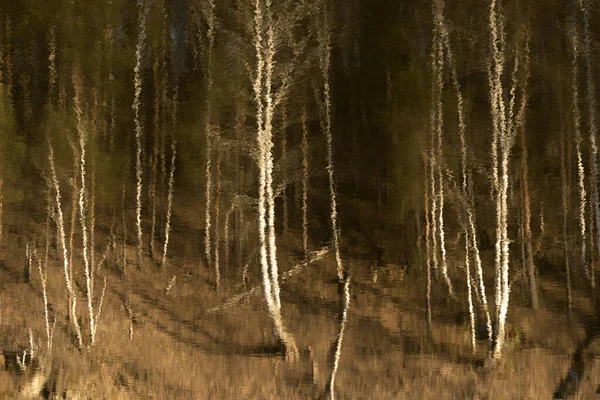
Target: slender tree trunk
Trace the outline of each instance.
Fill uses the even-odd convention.
[[[211,238],[211,210],[212,188],[212,129],[212,103],[213,81],[212,75],[213,71],[213,54],[215,35],[214,13],[215,5],[214,0],[209,0],[209,12],[207,17],[208,27],[207,35],[208,39],[207,62],[207,80],[206,119],[205,131],[206,135],[206,147],[205,156],[206,160],[205,169],[206,186],[205,191],[205,254],[208,268],[210,268],[212,261]],[[215,270],[215,279],[218,274]]]
[[[260,0],[255,0],[254,19],[254,25],[255,31],[254,40],[257,62],[256,77],[253,84],[256,106],[259,181],[258,186],[258,223],[259,227],[260,259],[264,294],[269,314],[274,324],[277,335],[279,339],[285,347],[288,359],[293,361],[299,355],[293,336],[285,330],[282,319],[279,295],[279,287],[274,245],[275,239],[271,232],[269,225],[274,225],[274,203],[272,186],[272,130],[273,100],[271,90],[271,80],[275,47],[270,15],[270,0],[264,6]],[[266,44],[264,34],[265,29],[267,33]]]
[[[586,69],[586,93],[588,112],[588,123],[590,143],[591,184],[592,192],[593,212],[596,235],[596,248],[600,250],[600,202],[597,185],[598,185],[598,147],[596,138],[598,129],[596,119],[596,94],[592,64],[591,43],[589,21],[589,9],[590,5],[588,0],[580,0],[579,4],[582,10],[584,18],[584,53]],[[593,251],[590,262],[590,283],[593,289],[595,286],[595,269]],[[594,226],[591,222],[590,227],[590,236],[593,237],[592,232]]]
[[[155,61],[153,65],[154,85],[154,99],[153,130],[153,145],[151,175],[151,180],[150,184],[151,188],[150,198],[151,204],[151,230],[149,238],[150,252],[151,257],[154,257],[155,251],[154,240],[155,242],[157,205],[157,184],[158,166],[160,147],[160,119],[161,109],[159,92],[160,88],[160,66],[157,48],[156,50]]]
[[[465,272],[467,288],[467,293],[468,305],[470,320],[471,344],[473,352],[475,352],[476,348],[475,316],[473,302],[471,273],[470,264],[469,247],[470,243],[468,237],[468,230],[467,225],[465,220],[464,226],[465,244]]]
[[[431,338],[432,334],[431,301],[431,266],[433,257],[432,254],[434,250],[432,241],[430,224],[429,195],[429,185],[433,183],[431,180],[425,179],[424,182],[424,208],[426,225],[425,229],[426,249],[426,275],[427,279],[426,286],[426,318],[428,337]],[[425,176],[427,176],[429,171],[432,167],[431,163],[427,161],[427,156],[423,155]]]
[[[435,142],[438,119],[437,105],[436,98],[439,87],[437,78],[440,68],[437,55],[438,51],[437,28],[437,20],[434,29],[434,35],[431,56],[430,55],[432,78],[432,85],[431,96],[432,100],[430,112],[430,124],[429,165],[429,177],[431,189],[431,200],[432,204],[431,208],[432,252],[433,266],[435,271],[438,272],[438,229],[437,225],[438,219],[438,197],[436,173],[437,155]]]
[[[446,56],[451,75],[452,83],[456,93],[457,99],[458,129],[461,147],[461,195],[464,201],[463,218],[463,231],[465,238],[465,269],[467,288],[467,294],[471,328],[471,339],[473,352],[476,346],[475,321],[475,315],[472,297],[472,290],[473,286],[471,276],[470,255],[472,248],[475,253],[476,266],[478,270],[478,275],[482,276],[480,269],[481,265],[478,252],[473,217],[473,211],[469,200],[468,191],[469,191],[467,171],[468,165],[468,148],[466,140],[466,129],[462,91],[458,78],[449,36],[444,19],[443,9],[443,5],[440,0],[437,4],[437,10],[436,14],[438,19],[441,41],[446,50]],[[480,296],[488,321],[490,321],[484,284],[481,277],[480,284]],[[470,230],[471,225],[474,227]]]
[[[502,129],[504,113],[504,103],[502,100],[502,93],[498,93],[498,90],[502,90],[501,79],[503,68],[504,58],[502,45],[498,30],[498,20],[496,8],[496,0],[493,0],[490,9],[490,28],[492,36],[492,58],[489,62],[489,77],[490,97],[493,127],[492,152],[492,173],[493,177],[492,194],[495,200],[496,210],[496,230],[495,253],[495,288],[496,296],[495,301],[496,315],[498,315],[502,299],[501,260],[501,214],[502,216],[500,185],[499,171],[498,167],[499,163],[499,142]]]
[[[79,151],[75,143],[72,143],[73,157],[73,175],[71,183],[72,183],[72,193],[70,223],[69,241],[68,248],[70,249],[68,262],[69,268],[69,275],[73,277],[73,269],[72,271],[73,259],[74,235],[76,226],[77,206],[79,188],[78,184],[79,166]],[[61,233],[57,231],[57,243]],[[57,244],[57,253],[59,248],[58,243]],[[70,303],[68,307],[71,307]]]
[[[309,252],[308,239],[308,200],[309,178],[309,160],[308,158],[309,154],[308,133],[306,109],[304,107],[302,115],[302,168],[303,172],[302,189],[302,237],[304,260],[308,261]]]
[[[329,185],[331,214],[330,213],[333,246],[339,282],[339,286],[343,293],[342,306],[340,314],[340,329],[335,346],[334,363],[329,383],[328,389],[329,395],[331,400],[335,400],[335,382],[336,376],[339,366],[339,362],[344,334],[348,316],[350,297],[349,287],[350,283],[350,273],[344,269],[341,258],[339,240],[339,229],[337,197],[335,185],[333,145],[332,120],[332,105],[330,83],[331,47],[330,38],[329,11],[326,4],[323,10],[323,19],[320,23],[319,42],[319,55],[320,67],[324,82],[323,90],[324,102],[324,113],[323,129],[326,137],[327,145],[327,169]]]
[[[335,348],[333,366],[329,381],[327,390],[330,400],[335,400],[335,383],[340,361],[342,346],[347,324],[350,305],[350,285],[351,277],[349,273],[346,273],[343,282],[343,295],[342,306],[339,313],[339,330],[334,349]]]
[[[590,272],[588,268],[586,256],[587,252],[586,248],[587,232],[587,228],[585,219],[587,198],[587,193],[585,185],[585,171],[582,153],[581,119],[581,115],[579,105],[579,75],[578,71],[579,49],[579,38],[577,28],[574,25],[572,35],[572,48],[573,52],[572,67],[572,94],[573,120],[575,136],[575,148],[577,159],[578,185],[579,189],[579,220],[581,247],[581,266],[585,271],[587,278],[591,280]]]
[[[94,157],[92,155],[91,178],[90,192],[88,195],[89,199],[90,229],[90,265],[92,277],[93,278],[96,266],[95,253],[96,211],[96,170]]]
[[[433,269],[436,273],[436,277],[439,270],[438,248],[437,219],[437,194],[435,174],[435,153],[433,150],[433,140],[434,136],[432,134],[431,139],[431,143],[429,149],[429,155],[428,159],[429,167],[429,179],[431,191],[430,201],[431,201],[430,217],[431,225],[431,256]]]
[[[273,178],[274,163],[273,150],[274,146],[273,135],[273,120],[275,107],[272,90],[272,84],[275,50],[274,30],[272,26],[270,4],[270,0],[267,0],[267,9],[266,13],[268,21],[267,35],[267,42],[265,54],[265,91],[264,143],[265,148],[264,159],[264,163],[266,171],[265,177],[265,181],[267,217],[267,226],[266,230],[268,245],[268,252],[270,271],[272,282],[273,298],[278,310],[281,306],[280,301],[280,292],[278,266],[276,255],[275,216],[275,198]]]
[[[164,241],[161,268],[166,265],[167,252],[171,227],[172,206],[174,191],[174,181],[176,154],[176,146],[175,133],[174,133],[178,123],[178,104],[179,92],[177,82],[175,82],[173,89],[171,113],[171,158],[169,177],[167,188],[166,205],[167,207],[164,224]],[[161,144],[161,164],[166,163],[165,140],[165,133],[163,129]],[[162,165],[160,170],[164,169],[166,173],[166,165]],[[166,97],[163,97],[163,104],[165,104]]]
[[[79,160],[80,183],[78,204],[79,210],[80,222],[82,233],[84,270],[86,281],[86,291],[88,311],[90,340],[92,346],[95,342],[95,334],[96,330],[95,319],[95,315],[93,307],[93,278],[92,269],[90,265],[88,237],[87,216],[87,202],[85,176],[86,176],[86,150],[87,134],[83,129],[82,113],[79,96],[81,92],[81,82],[77,82],[76,85],[74,104],[77,117],[77,126],[79,145],[79,150],[80,162]]]
[[[330,71],[330,61],[331,51],[330,36],[327,11],[325,11],[323,24],[321,25],[322,29],[319,35],[319,55],[320,67],[324,82],[323,90],[324,100],[324,115],[323,128],[327,142],[327,169],[329,185],[331,214],[330,214],[332,234],[332,242],[339,281],[343,282],[344,270],[341,258],[339,244],[339,234],[337,202],[335,184],[333,153],[333,142],[331,109],[332,109],[329,77]]]
[[[519,70],[523,55],[521,51],[516,51],[512,73],[512,83],[507,94],[503,82],[505,60],[505,23],[500,0],[492,0],[490,7],[490,26],[492,55],[488,65],[492,120],[493,120],[493,172],[497,218],[496,241],[496,331],[495,344],[492,354],[493,358],[499,358],[502,354],[505,339],[506,325],[506,317],[508,312],[510,288],[509,277],[510,260],[509,255],[508,220],[509,215],[508,204],[510,177],[510,155],[517,131],[524,127],[527,98],[527,85],[529,73],[529,54],[528,39],[525,46],[524,65],[524,74]],[[521,99],[517,102],[517,92],[520,88]],[[517,103],[520,107],[516,115],[514,110]],[[520,74],[524,76],[523,83],[519,78]],[[505,102],[508,93],[508,107]]]
[[[163,112],[161,120],[161,128],[160,135],[157,139],[159,144],[160,173],[158,177],[159,195],[161,207],[160,208],[160,225],[164,227],[166,216],[165,207],[167,196],[167,173],[167,158],[166,153],[167,141],[168,113],[170,113],[173,121],[177,113],[178,89],[177,82],[174,82],[173,87],[173,96],[169,105],[168,96],[168,80],[166,76],[162,81],[161,90],[161,102],[163,105]],[[166,56],[163,54],[163,66],[166,62]],[[174,123],[171,127],[172,132],[176,127]]]
[[[54,320],[53,326],[50,325],[50,316],[49,303],[47,293],[47,277],[48,253],[50,242],[50,217],[52,208],[51,203],[52,201],[50,193],[48,191],[48,199],[46,227],[46,242],[44,262],[42,268],[42,262],[38,255],[34,245],[33,252],[34,257],[38,265],[38,271],[42,288],[42,296],[44,307],[44,317],[46,333],[46,356],[50,358],[52,349],[53,337],[56,320],[56,317]]]
[[[142,68],[142,61],[146,48],[146,3],[142,0],[138,0],[138,11],[139,15],[138,26],[139,31],[136,49],[136,61],[134,71],[134,77],[135,93],[133,106],[135,117],[136,158],[136,182],[137,180],[136,205],[137,237],[137,264],[139,269],[142,262],[142,201],[141,197],[142,193],[142,180],[143,176],[142,161],[143,139],[143,129],[141,96],[143,87]]]
[[[443,113],[442,94],[444,87],[443,79],[442,75],[444,66],[443,61],[443,50],[441,41],[438,40],[437,46],[437,64],[438,62],[436,81],[437,88],[436,105],[436,128],[437,148],[436,161],[438,183],[437,187],[438,191],[438,211],[439,245],[441,256],[441,270],[448,289],[449,295],[454,298],[454,293],[452,284],[448,274],[444,221],[444,201],[445,197],[444,192],[443,167],[442,165],[443,157]]]
[[[170,168],[168,188],[167,211],[166,217],[165,228],[163,255],[161,265],[164,269],[166,263],[169,240],[170,229],[171,221],[172,207],[174,187],[174,175],[175,171],[176,151],[176,142],[173,138],[171,148],[172,155]]]
[[[52,183],[54,187],[55,193],[56,221],[59,231],[60,242],[62,247],[63,269],[67,290],[70,319],[74,327],[78,343],[79,348],[83,348],[83,341],[80,327],[76,312],[77,308],[77,297],[73,285],[72,276],[70,272],[69,259],[64,230],[64,225],[63,214],[61,204],[61,198],[58,180],[54,163],[54,154],[52,146],[49,143],[49,160]]]
[[[472,185],[472,181],[469,181],[469,190],[467,199],[469,206],[467,210],[467,215],[475,264],[480,295],[482,304],[486,319],[486,325],[487,329],[490,353],[492,352],[494,339],[493,334],[493,327],[486,292],[481,258],[479,250],[474,212],[474,198]]]

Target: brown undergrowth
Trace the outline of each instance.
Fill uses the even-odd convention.
[[[0,366],[0,398],[11,398],[32,388],[34,380],[42,380],[40,395],[48,398],[165,399],[287,399],[318,398],[324,394],[332,367],[340,304],[335,263],[331,253],[282,282],[283,318],[296,338],[301,357],[294,363],[287,362],[275,338],[260,289],[234,306],[208,313],[235,295],[261,284],[257,263],[251,263],[246,287],[236,266],[225,266],[221,292],[213,291],[212,271],[194,260],[201,259],[200,248],[195,255],[177,249],[187,248],[186,235],[174,231],[173,256],[164,268],[148,258],[138,271],[135,267],[135,240],[130,243],[129,287],[116,257],[112,257],[95,273],[107,276],[108,286],[95,346],[78,351],[72,330],[66,320],[66,294],[55,249],[51,249],[48,276],[48,293],[52,315],[58,315],[53,350],[45,369],[33,362],[25,371],[15,364],[16,356],[29,349],[29,328],[36,343],[45,340],[44,314],[39,277],[24,284],[23,273],[25,241],[7,233],[0,255],[0,346],[4,359]],[[466,290],[457,291],[457,300],[446,299],[441,278],[434,282],[432,338],[428,339],[425,317],[425,275],[417,265],[396,265],[392,261],[353,255],[342,237],[346,265],[353,269],[350,313],[336,381],[336,395],[341,399],[493,399],[551,398],[558,389],[576,386],[571,398],[589,399],[596,395],[600,365],[600,335],[593,323],[597,310],[585,289],[573,292],[573,313],[568,316],[560,268],[548,268],[539,277],[541,309],[534,313],[528,306],[527,283],[516,270],[512,288],[506,356],[499,362],[488,361],[483,314],[479,313],[477,351],[473,354],[470,343]],[[279,258],[282,266],[298,265],[302,257],[301,232],[292,231],[280,237]],[[83,266],[76,263],[74,268],[79,298],[85,295]],[[125,307],[128,289],[134,325],[133,339],[129,340],[129,317]],[[457,288],[466,286],[459,268],[450,268]],[[79,309],[82,326],[88,326],[84,310]],[[570,381],[569,373],[578,375],[575,383]],[[351,232],[355,242],[362,234]]]

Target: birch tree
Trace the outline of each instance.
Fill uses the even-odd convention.
[[[450,296],[454,297],[454,290],[448,274],[447,265],[444,219],[444,191],[443,168],[443,123],[444,119],[443,112],[442,94],[444,89],[443,73],[444,69],[444,52],[441,31],[443,20],[441,14],[442,5],[441,1],[436,1],[434,12],[434,26],[433,39],[430,59],[432,76],[432,106],[430,112],[430,150],[429,161],[432,166],[430,170],[431,190],[431,205],[433,266],[435,270],[441,263],[441,271],[448,289]],[[438,248],[441,258],[438,260]]]
[[[212,140],[213,130],[212,123],[213,63],[213,57],[215,37],[215,18],[214,14],[215,4],[213,0],[208,0],[206,15],[208,28],[207,32],[208,46],[206,58],[207,88],[207,94],[205,116],[205,133],[206,137],[205,158],[205,177],[206,181],[205,188],[205,255],[208,268],[212,262],[211,237],[211,216],[212,184]],[[218,290],[219,287],[219,277],[220,273],[217,265],[215,263],[215,285]]]
[[[496,312],[494,346],[492,353],[492,358],[499,358],[502,354],[506,332],[506,316],[508,312],[510,290],[509,273],[510,262],[509,255],[508,218],[508,196],[510,180],[510,157],[516,134],[524,122],[527,97],[528,67],[529,63],[528,44],[524,45],[525,49],[515,49],[515,54],[509,89],[504,81],[506,57],[509,51],[507,47],[506,38],[504,12],[500,0],[493,0],[490,5],[489,23],[491,44],[491,53],[488,60],[488,82],[489,86],[493,136],[492,141],[492,151],[493,189],[496,208],[496,241],[495,245],[496,301]],[[519,109],[515,112],[517,105]]]
[[[138,39],[136,47],[135,59],[136,59],[134,70],[134,84],[135,88],[133,105],[135,121],[136,162],[136,211],[137,233],[137,263],[139,268],[142,261],[142,187],[143,170],[142,165],[143,138],[144,130],[142,118],[142,91],[143,87],[142,70],[142,62],[146,49],[146,5],[144,0],[138,0],[137,4],[139,16],[138,19]]]
[[[573,128],[574,132],[578,182],[579,196],[579,212],[578,214],[581,239],[581,247],[580,258],[581,266],[585,271],[587,277],[591,280],[591,277],[587,262],[587,251],[586,247],[587,227],[585,218],[586,214],[587,195],[587,191],[585,183],[585,169],[582,151],[583,140],[581,132],[581,113],[579,105],[579,65],[580,42],[577,26],[574,24],[570,33],[572,48],[572,89]]]
[[[320,70],[323,78],[322,98],[319,102],[322,108],[321,117],[321,128],[324,133],[326,140],[327,155],[326,166],[329,187],[330,207],[330,218],[333,249],[342,300],[339,312],[339,328],[333,354],[333,365],[326,392],[331,400],[335,400],[335,385],[337,373],[339,367],[342,348],[347,323],[350,304],[350,284],[351,278],[349,272],[343,267],[340,251],[340,232],[334,163],[332,119],[332,101],[330,77],[331,61],[331,36],[330,5],[328,1],[324,1],[322,7],[317,30],[319,44],[318,49]]]
[[[278,266],[276,253],[275,220],[274,161],[273,149],[274,145],[273,122],[276,107],[281,103],[287,93],[295,66],[293,60],[283,69],[274,61],[279,46],[284,38],[283,30],[293,26],[297,14],[293,12],[289,14],[281,13],[275,21],[271,0],[254,0],[253,26],[254,32],[253,41],[256,61],[254,74],[253,89],[256,112],[256,121],[257,131],[256,135],[257,151],[256,157],[259,171],[258,184],[258,219],[259,253],[264,293],[268,311],[274,324],[277,336],[286,349],[286,356],[292,361],[299,355],[294,338],[286,329],[282,321]],[[301,45],[294,48],[296,54],[305,46]],[[298,5],[295,10],[301,9],[302,5]],[[290,6],[286,1],[283,6]]]
[[[585,64],[586,94],[586,100],[588,112],[588,123],[590,150],[591,188],[591,194],[593,206],[592,213],[596,231],[596,248],[600,250],[600,202],[597,185],[598,183],[598,146],[596,138],[598,129],[597,124],[596,111],[597,103],[593,69],[589,15],[590,4],[589,0],[579,0],[578,3],[583,15],[583,48]],[[591,287],[595,287],[595,270],[592,253],[592,259],[588,268]],[[594,225],[590,225],[591,230]]]

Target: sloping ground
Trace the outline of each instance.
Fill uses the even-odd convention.
[[[78,351],[65,317],[66,299],[62,271],[53,248],[50,252],[48,296],[57,320],[53,351],[48,364],[31,366],[23,372],[13,359],[29,347],[29,328],[40,347],[37,354],[42,355],[45,342],[44,316],[39,277],[34,269],[30,284],[24,282],[25,243],[7,235],[0,262],[0,344],[5,362],[0,371],[0,398],[10,398],[43,388],[42,394],[49,398],[262,399],[318,398],[325,392],[332,366],[332,351],[338,331],[339,296],[335,268],[330,255],[299,269],[282,284],[282,303],[285,323],[297,338],[301,358],[294,364],[287,363],[274,337],[274,333],[262,298],[257,264],[249,264],[249,281],[243,286],[241,272],[232,266],[224,267],[225,276],[220,293],[214,291],[213,272],[193,260],[173,255],[173,261],[162,270],[149,261],[139,270],[130,264],[124,276],[113,254],[96,274],[107,277],[108,287],[97,335],[97,346]],[[426,339],[424,277],[418,267],[408,270],[380,260],[347,256],[344,261],[353,270],[350,311],[336,385],[338,399],[551,399],[564,380],[573,398],[590,399],[597,395],[600,346],[594,306],[585,291],[574,291],[572,316],[566,313],[566,301],[560,273],[545,273],[540,276],[541,303],[546,307],[534,314],[527,306],[526,283],[517,279],[513,282],[507,349],[503,360],[495,364],[486,359],[487,340],[482,337],[474,354],[470,346],[466,300],[460,290],[457,302],[446,298],[442,281],[434,283],[432,342]],[[284,271],[299,263],[297,234],[290,233],[281,237],[279,260]],[[85,332],[87,325],[82,266],[76,263],[81,323]],[[465,287],[460,267],[452,269],[456,288]],[[125,306],[128,295],[133,313],[133,337],[129,338],[130,320]],[[231,297],[251,291],[234,302]],[[127,251],[134,258],[134,247]]]

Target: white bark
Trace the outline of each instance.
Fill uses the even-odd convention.
[[[166,263],[167,254],[169,239],[171,219],[172,207],[173,196],[174,188],[174,177],[176,154],[176,141],[173,139],[171,146],[172,155],[170,169],[168,187],[167,212],[165,227],[165,239],[163,249],[163,255],[161,264],[163,268]]]
[[[297,355],[297,349],[293,337],[285,331],[281,315],[274,229],[274,198],[272,176],[273,171],[272,140],[272,119],[275,106],[271,90],[275,48],[273,27],[271,26],[270,13],[271,2],[267,0],[264,7],[261,0],[255,0],[254,21],[255,34],[254,41],[257,62],[256,67],[256,76],[253,83],[253,88],[257,110],[257,135],[259,178],[258,187],[258,195],[260,259],[264,293],[269,314],[274,324],[278,337],[286,347],[287,354],[290,359],[294,359]],[[266,43],[262,32],[266,29],[267,33]]]
[[[508,311],[510,291],[509,276],[510,261],[509,256],[508,219],[508,201],[510,165],[510,155],[516,133],[525,124],[525,114],[527,99],[527,87],[529,68],[528,41],[525,46],[524,73],[520,73],[521,52],[517,50],[512,71],[512,81],[508,95],[508,108],[505,103],[505,90],[503,80],[503,72],[505,60],[505,24],[501,6],[499,0],[492,0],[490,11],[490,25],[492,48],[492,55],[489,66],[489,79],[493,126],[493,171],[497,218],[496,239],[496,321],[495,344],[492,354],[493,358],[499,358],[502,354],[506,329],[506,318]],[[516,115],[514,110],[518,102],[520,108]],[[521,87],[519,87],[520,75],[524,76]],[[521,96],[517,102],[517,93],[519,89]]]
[[[332,234],[332,242],[338,276],[340,283],[343,279],[343,275],[344,271],[341,258],[339,246],[339,230],[337,204],[335,184],[333,153],[333,142],[331,109],[332,105],[331,103],[330,82],[329,76],[330,72],[330,61],[331,51],[330,36],[327,11],[325,11],[325,16],[324,21],[320,24],[322,29],[319,35],[319,39],[320,67],[324,82],[323,86],[324,104],[324,131],[327,143],[327,169],[329,185],[331,214],[330,215]]]
[[[579,38],[577,28],[574,26],[572,36],[573,55],[572,66],[572,87],[573,117],[577,162],[578,181],[579,193],[579,223],[581,239],[581,265],[585,270],[587,277],[591,278],[586,259],[586,244],[587,228],[585,218],[585,210],[587,202],[587,193],[585,185],[585,170],[581,148],[583,139],[581,133],[581,114],[579,106],[579,75],[578,71],[579,49]]]
[[[596,248],[600,249],[600,202],[597,185],[598,183],[598,147],[596,138],[597,132],[596,105],[597,107],[595,84],[593,77],[590,33],[589,22],[589,1],[585,0],[580,0],[579,5],[582,10],[584,17],[584,53],[586,69],[586,94],[588,110],[588,123],[590,146],[591,150],[590,161],[592,173],[591,177],[592,195],[594,221],[596,226]],[[595,269],[593,261],[593,253],[589,269],[591,287],[595,287]],[[590,230],[594,227],[591,224]]]
[[[433,181],[434,193],[431,199],[435,198],[435,205],[431,208],[438,212],[432,217],[437,220],[437,225],[433,228],[437,228],[441,261],[441,270],[450,296],[454,297],[453,287],[448,274],[447,261],[447,255],[445,239],[444,216],[444,190],[443,167],[443,121],[444,121],[442,96],[444,88],[443,72],[444,70],[444,55],[443,30],[444,26],[443,15],[443,5],[441,1],[434,2],[434,35],[432,47],[432,81],[434,87],[432,91],[432,100],[433,108],[430,115],[432,127],[432,155],[435,151],[435,157],[432,157],[432,161],[435,166],[431,173]],[[434,182],[437,178],[437,184]]]
[[[339,366],[343,341],[347,323],[350,304],[350,283],[351,277],[348,273],[344,278],[343,285],[343,302],[341,315],[339,332],[337,338],[335,348],[333,368],[331,374],[328,387],[328,391],[330,396],[330,400],[335,400],[335,382]]]
[[[216,187],[215,210],[215,222],[214,253],[215,275],[215,282],[216,290],[219,290],[220,286],[221,275],[220,266],[220,234],[219,230],[220,218],[220,208],[221,186],[221,152],[219,151],[217,152],[216,169]]]
[[[142,76],[142,60],[146,47],[146,7],[142,0],[138,0],[138,9],[139,15],[138,28],[139,30],[136,48],[136,61],[134,69],[134,83],[135,89],[133,106],[135,117],[136,160],[136,211],[137,233],[137,262],[139,267],[142,261],[142,229],[141,212],[142,207],[141,203],[143,170],[142,167],[143,129],[141,103],[142,85],[143,87]]]
[[[83,341],[80,327],[76,312],[77,306],[77,298],[73,286],[69,265],[69,259],[64,230],[64,219],[61,204],[61,199],[60,190],[55,168],[53,147],[49,143],[49,160],[52,183],[55,191],[56,221],[58,227],[60,243],[62,248],[63,268],[67,290],[68,298],[70,319],[73,324],[77,338],[79,347],[83,347]]]
[[[160,116],[161,108],[159,92],[160,82],[159,73],[163,71],[159,66],[159,59],[157,54],[153,65],[154,85],[154,102],[153,106],[154,110],[153,119],[153,143],[150,191],[151,211],[151,230],[149,238],[150,252],[151,257],[154,257],[155,253],[156,213],[157,215],[157,182],[159,151],[160,124]]]
[[[308,143],[308,133],[306,109],[303,109],[302,118],[302,168],[303,172],[302,189],[302,241],[303,245],[304,259],[307,260],[308,256],[308,200],[309,178],[309,163],[308,156],[309,152]]]
[[[87,134],[84,129],[83,124],[79,97],[80,93],[77,88],[74,103],[75,110],[77,117],[77,127],[79,143],[79,154],[80,158],[79,162],[80,182],[78,204],[83,245],[83,253],[84,269],[86,281],[86,291],[90,330],[90,338],[92,346],[95,342],[95,334],[96,330],[95,319],[95,314],[93,308],[93,275],[91,271],[90,262],[88,255],[88,237],[86,217],[87,216],[86,185],[85,181],[86,171],[86,151],[85,147],[87,139]]]
[[[207,63],[207,81],[206,120],[205,130],[206,134],[206,144],[205,155],[206,159],[205,170],[206,185],[205,192],[205,254],[207,262],[207,266],[210,267],[212,260],[211,237],[211,217],[212,175],[211,171],[212,165],[212,161],[211,157],[212,151],[212,101],[213,81],[212,77],[214,40],[214,32],[215,28],[214,21],[214,11],[215,5],[213,0],[209,0],[209,12],[207,17],[208,27],[207,36],[208,40]]]
[[[39,275],[42,288],[42,295],[44,307],[44,317],[46,333],[46,351],[48,356],[51,354],[52,348],[54,329],[56,320],[55,318],[52,327],[50,324],[49,309],[49,305],[47,293],[47,257],[44,261],[43,268],[41,259],[38,257],[37,250],[34,245],[33,250],[33,255],[37,262]],[[48,211],[50,214],[50,203],[48,206]],[[48,230],[47,233],[48,236]],[[48,248],[48,242],[47,245]]]

